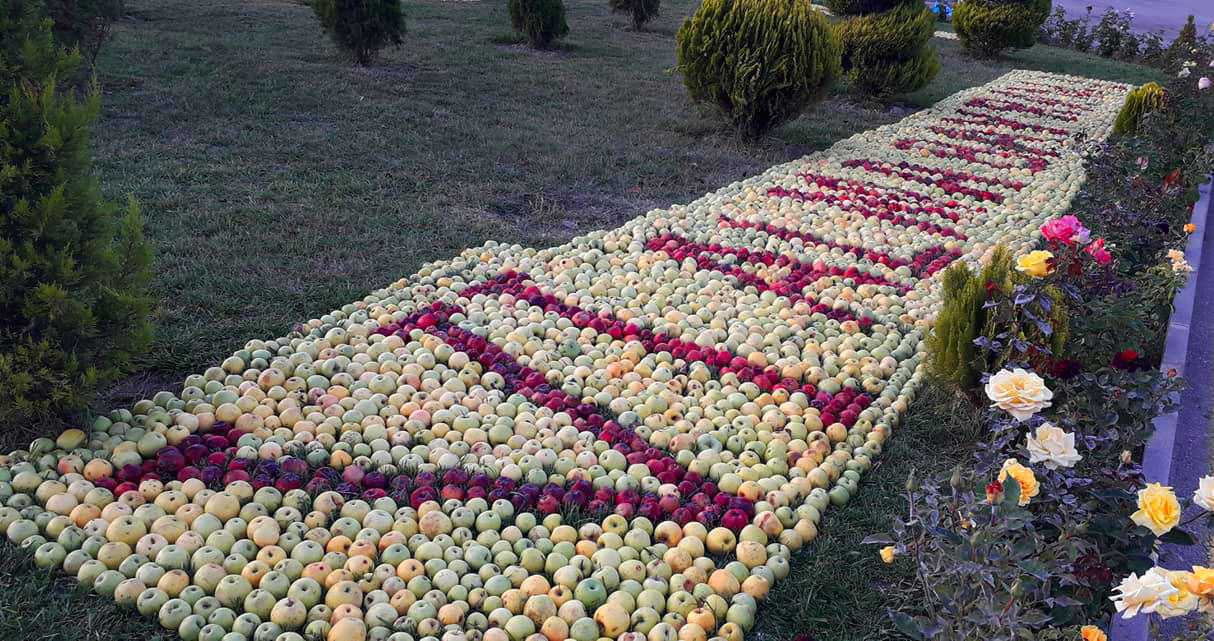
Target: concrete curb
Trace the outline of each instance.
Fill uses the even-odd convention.
[[[1154,421],[1155,430],[1146,447],[1143,458],[1143,469],[1146,480],[1172,486],[1179,496],[1191,495],[1199,478],[1210,469],[1210,428],[1208,416],[1214,384],[1211,380],[1211,360],[1214,344],[1208,337],[1214,336],[1214,319],[1211,314],[1195,314],[1198,308],[1207,309],[1214,304],[1214,267],[1201,268],[1203,253],[1214,257],[1214,233],[1207,233],[1207,225],[1214,221],[1214,198],[1211,194],[1213,181],[1200,186],[1201,197],[1194,207],[1191,221],[1198,229],[1189,236],[1185,249],[1186,259],[1194,270],[1187,283],[1175,296],[1173,313],[1170,319],[1160,368],[1164,373],[1174,368],[1178,375],[1186,376],[1188,384],[1180,396],[1180,411],[1158,417]],[[1208,563],[1205,545],[1182,547],[1166,545],[1160,551],[1159,564],[1172,569],[1188,569],[1188,565]],[[1137,616],[1127,620],[1114,615],[1110,636],[1111,641],[1147,641],[1149,637],[1147,616]]]

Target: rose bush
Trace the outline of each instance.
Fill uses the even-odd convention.
[[[1029,639],[1063,629],[1087,639],[1102,639],[1111,615],[1167,618],[1193,614],[1195,640],[1209,634],[1209,569],[1195,566],[1191,571],[1154,566],[1159,543],[1194,544],[1185,527],[1189,521],[1213,518],[1203,510],[1184,520],[1186,500],[1159,483],[1147,483],[1137,461],[1158,416],[1175,410],[1181,383],[1172,373],[1155,370],[1171,298],[1189,276],[1184,254],[1178,248],[1196,227],[1186,224],[1196,196],[1192,188],[1210,172],[1209,122],[1186,126],[1211,105],[1198,88],[1178,81],[1168,83],[1165,107],[1144,117],[1136,135],[1107,142],[1091,157],[1092,184],[1084,187],[1068,214],[1043,221],[1039,243],[1018,249],[1022,283],[994,283],[976,299],[985,311],[1005,305],[1009,327],[1032,327],[1047,336],[1066,326],[1069,338],[1059,350],[1017,331],[995,336],[972,332],[977,363],[1000,363],[986,375],[997,383],[985,423],[990,439],[976,445],[973,469],[956,472],[948,490],[928,481],[908,496],[908,518],[895,521],[892,536],[876,536],[869,542],[895,546],[899,560],[915,568],[915,581],[892,587],[899,595],[890,613],[893,623],[910,639],[964,639],[1011,633]],[[1050,404],[1018,404],[1019,387],[1005,384],[1019,366],[1021,381],[1033,374],[1051,394]],[[1214,502],[1214,479],[1204,479],[1190,501],[1207,510]],[[1061,295],[1047,300],[1054,317],[1027,306],[1048,289]],[[1031,501],[1023,501],[1021,487],[1033,487]],[[996,587],[986,592],[969,589],[974,583]]]

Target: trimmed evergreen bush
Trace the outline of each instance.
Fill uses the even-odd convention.
[[[987,323],[987,312],[983,305],[987,298],[986,284],[991,283],[992,288],[1010,291],[1013,285],[1013,260],[1010,253],[1000,246],[993,254],[990,262],[978,273],[974,273],[967,264],[959,261],[944,272],[942,283],[942,304],[934,325],[927,338],[929,368],[933,374],[963,390],[973,389],[985,368],[979,362],[977,348],[972,341],[981,335]]]
[[[1022,282],[1022,277],[1015,269],[1015,258],[1004,246],[998,246],[992,253],[989,261],[977,274],[961,261],[948,268],[943,277],[942,304],[933,327],[927,338],[929,368],[933,374],[964,391],[977,390],[982,374],[1002,370],[1017,354],[1014,350],[982,351],[975,343],[975,339],[982,337],[988,340],[1006,340],[1006,335],[1017,336],[1028,343],[1045,346],[1053,354],[1062,354],[1069,334],[1069,322],[1066,305],[1061,292],[1051,285],[1043,292],[1052,302],[1047,312],[1043,308],[1034,310],[1051,326],[1048,334],[1042,333],[1037,322],[1024,318],[1002,318],[988,305],[997,300],[1009,300],[1014,294],[1016,285]]]
[[[105,201],[92,174],[91,128],[99,110],[96,90],[81,98],[57,84],[61,79],[73,77],[80,62],[78,51],[58,48],[40,0],[0,0],[0,181],[0,433],[29,432],[82,410],[100,385],[112,382],[129,368],[133,357],[146,348],[150,340],[148,283],[150,250],[143,238],[140,212],[133,202],[123,209]]]
[[[644,24],[657,16],[659,12],[660,0],[609,0],[609,5],[612,11],[629,14],[633,22],[634,28],[638,30],[642,29]]]
[[[1152,81],[1129,92],[1121,109],[1114,120],[1114,132],[1118,134],[1131,134],[1136,132],[1142,117],[1149,113],[1165,106],[1165,93],[1162,87]]]
[[[824,0],[825,6],[836,16],[862,15],[887,11],[897,5],[904,0]]]
[[[554,42],[568,34],[565,9],[562,0],[509,0],[508,7],[513,28],[522,35],[533,48],[546,49]]]
[[[884,100],[919,89],[929,83],[940,69],[935,50],[930,44],[935,28],[935,15],[924,5],[915,1],[901,3],[886,11],[851,17],[837,27],[842,47],[842,66],[853,90],[869,97]]]
[[[1031,47],[1035,42],[1041,27],[1050,14],[1051,0],[964,0],[955,7],[953,18],[955,30],[964,49],[972,55],[985,58],[994,57],[1009,48],[1023,49]]]
[[[825,18],[803,0],[705,0],[695,14],[684,22],[676,35],[678,66],[693,101],[714,105],[743,137],[753,139],[798,116],[807,106],[823,97],[840,72],[840,47],[837,37]]]
[[[402,42],[406,27],[399,0],[308,0],[322,28],[340,48],[348,52],[359,66],[366,66],[372,63],[380,50],[390,45],[399,46]]]

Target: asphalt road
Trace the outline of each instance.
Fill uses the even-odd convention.
[[[1168,39],[1176,35],[1185,22],[1188,15],[1194,15],[1199,35],[1209,29],[1214,19],[1214,0],[1141,0],[1122,2],[1110,2],[1103,0],[1053,0],[1054,7],[1063,7],[1070,18],[1082,16],[1088,6],[1093,8],[1093,27],[1101,14],[1111,7],[1120,10],[1130,9],[1134,12],[1133,29],[1139,32],[1149,32],[1159,29],[1163,30]]]

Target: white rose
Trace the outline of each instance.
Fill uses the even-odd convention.
[[[1194,503],[1206,510],[1214,512],[1214,476],[1205,476],[1200,479],[1198,487],[1193,496]]]
[[[1154,613],[1162,603],[1166,603],[1168,598],[1180,591],[1169,582],[1167,570],[1156,567],[1146,572],[1140,577],[1132,573],[1124,579],[1114,592],[1121,592],[1110,597],[1116,609],[1127,620],[1140,613]]]
[[[993,406],[1005,410],[1020,422],[1026,420],[1051,404],[1052,392],[1046,387],[1042,378],[1036,374],[1020,368],[1012,370],[1003,370],[990,377],[985,387],[985,391]]]
[[[1076,451],[1074,433],[1069,433],[1047,422],[1038,427],[1035,432],[1027,435],[1027,448],[1030,455],[1030,463],[1044,463],[1047,468],[1054,469],[1061,467],[1071,467],[1082,458]]]

